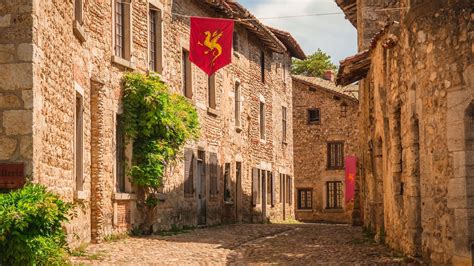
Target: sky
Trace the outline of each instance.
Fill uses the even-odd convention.
[[[274,19],[265,19],[261,20],[264,24],[290,32],[302,47],[306,54],[312,54],[319,48],[331,56],[332,62],[339,66],[339,61],[347,57],[355,54],[357,49],[357,34],[356,30],[349,21],[345,19],[344,14],[324,16],[313,16],[292,18]],[[342,12],[340,8],[336,5],[335,0],[238,0],[238,2],[248,9],[258,18],[281,16],[289,16],[322,13]]]

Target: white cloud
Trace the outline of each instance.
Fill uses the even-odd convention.
[[[343,14],[337,15],[302,17],[292,18],[270,19],[262,19],[261,21],[266,24],[289,32],[293,35],[303,48],[306,53],[310,54],[314,52],[319,48],[330,55],[336,65],[341,60],[348,56],[355,54],[357,50],[357,36],[356,29],[345,19]],[[283,0],[241,0],[240,3],[248,8],[256,17],[261,18],[326,13],[342,12],[336,4],[334,0]]]

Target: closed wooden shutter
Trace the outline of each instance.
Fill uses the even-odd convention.
[[[288,189],[289,191],[289,204],[292,204],[293,202],[293,191],[292,178],[288,176],[288,181],[289,185],[288,183],[289,189]]]
[[[256,168],[253,168],[252,171],[252,202],[253,206],[256,206],[258,202],[259,194],[258,196],[259,184],[259,176],[258,171],[260,171]]]
[[[184,168],[185,166],[184,173],[184,191],[185,197],[192,197],[193,195],[193,177],[194,173],[193,169],[194,163],[194,154],[192,149],[185,149],[185,155]]]
[[[210,163],[210,196],[212,197],[216,197],[218,194],[218,161],[217,154],[215,153],[210,153],[210,159],[209,157]]]

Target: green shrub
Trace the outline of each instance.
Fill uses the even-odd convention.
[[[0,264],[9,265],[56,265],[63,264],[66,257],[66,252],[67,246],[65,233],[62,229],[62,222],[68,221],[68,213],[72,208],[72,204],[63,202],[57,195],[46,191],[45,187],[33,184],[28,184],[22,189],[5,194],[0,194]]]

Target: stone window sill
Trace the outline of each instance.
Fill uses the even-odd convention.
[[[86,200],[90,198],[90,194],[86,191],[76,191],[75,194],[75,200],[82,201]]]
[[[129,69],[134,70],[136,69],[135,65],[129,60],[119,57],[114,55],[113,57],[112,55],[112,63],[116,64]]]
[[[267,143],[266,139],[260,139],[260,143],[262,144],[266,144]]]
[[[81,43],[86,41],[85,33],[83,27],[79,22],[80,21],[75,20],[73,24],[73,32],[76,37]]]
[[[236,51],[233,52],[233,53],[235,57],[240,58],[240,54]]]
[[[207,113],[210,115],[214,116],[218,116],[218,113],[216,109],[209,107],[207,109]]]
[[[234,205],[234,202],[232,201],[224,201],[224,204],[227,205]]]
[[[298,209],[295,211],[299,212],[303,212],[306,213],[313,212],[313,210],[311,209]]]
[[[127,200],[135,200],[137,199],[136,194],[130,193],[114,193],[114,200],[120,200],[122,201]]]
[[[344,209],[342,208],[338,208],[330,209],[326,208],[325,210],[324,208],[324,212],[329,213],[343,213],[344,211]]]

